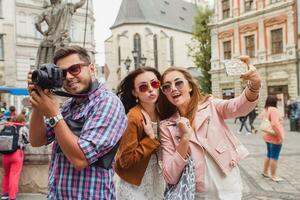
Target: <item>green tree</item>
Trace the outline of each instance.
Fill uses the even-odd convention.
[[[211,94],[211,73],[210,75],[211,64],[210,59],[211,61],[211,36],[210,32],[209,23],[210,18],[213,14],[212,10],[206,8],[203,8],[199,9],[197,14],[194,19],[194,31],[191,45],[189,45],[189,55],[193,57],[195,65],[200,70],[202,74],[198,79],[201,88],[204,94]]]

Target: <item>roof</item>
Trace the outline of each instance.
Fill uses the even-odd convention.
[[[2,88],[0,85],[0,93],[9,93],[13,95],[22,95],[24,96],[29,94],[27,88],[14,88],[2,86]]]
[[[194,17],[197,13],[197,6],[194,4],[186,2],[182,0],[123,0],[121,5],[116,19],[111,29],[127,24],[149,24],[156,25],[181,31],[191,33],[193,32]]]

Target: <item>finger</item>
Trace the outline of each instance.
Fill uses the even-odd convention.
[[[37,108],[38,104],[38,102],[32,97],[29,98],[30,103],[32,106],[33,107]]]

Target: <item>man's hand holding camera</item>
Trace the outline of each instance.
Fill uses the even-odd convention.
[[[30,104],[31,102],[33,108],[37,109],[42,115],[47,117],[47,118],[55,116],[59,113],[59,105],[58,100],[53,96],[49,90],[50,89],[43,89],[40,87],[32,83],[32,72],[29,72],[28,75],[28,88],[30,95]]]

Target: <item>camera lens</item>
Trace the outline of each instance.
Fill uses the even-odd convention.
[[[33,84],[34,84],[41,87],[41,88],[45,89],[50,87],[51,89],[51,79],[50,81],[48,75],[46,71],[39,70],[35,70],[34,72],[33,70],[32,76],[32,80]]]

